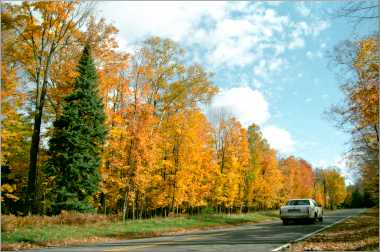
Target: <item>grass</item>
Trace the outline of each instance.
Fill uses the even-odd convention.
[[[326,251],[352,251],[377,250],[379,247],[379,209],[372,208],[363,213],[358,216],[350,218],[319,233],[303,241],[291,245],[291,251],[323,250]]]
[[[2,216],[2,249],[4,250],[50,246],[59,245],[71,245],[96,242],[103,242],[115,239],[159,236],[160,235],[171,232],[181,232],[186,230],[203,229],[214,227],[259,222],[278,218],[277,211],[262,211],[240,215],[236,214],[228,215],[207,214],[195,216],[189,216],[147,219],[143,220],[129,220],[124,223],[120,221],[109,219],[99,216],[100,220],[95,219],[96,215],[90,216],[91,221],[87,221],[86,215],[72,214],[65,218],[60,217],[26,217]],[[71,220],[77,218],[77,222]],[[31,218],[31,220],[26,219]]]

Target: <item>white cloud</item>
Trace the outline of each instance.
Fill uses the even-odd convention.
[[[208,59],[211,64],[215,66],[243,66],[252,63],[265,56],[264,49],[272,49],[278,57],[284,53],[286,46],[279,39],[282,33],[289,21],[288,17],[278,15],[274,10],[261,8],[259,3],[255,3],[256,8],[252,8],[252,5],[247,5],[244,7],[252,10],[249,12],[243,11],[242,16],[225,18],[224,20],[217,22],[214,29],[208,32],[207,38],[213,38],[207,42],[210,52]]]
[[[283,3],[283,1],[269,1],[268,0],[267,5],[277,6]]]
[[[256,79],[253,79],[253,84],[258,90],[262,85],[262,83]]]
[[[258,62],[258,63],[254,68],[254,73],[255,75],[263,77],[265,74],[266,70],[266,66],[267,64],[265,60],[263,59]]]
[[[312,98],[308,97],[310,98],[306,98],[305,101],[306,102],[308,103],[312,101]]]
[[[208,57],[208,61],[212,64],[216,66],[224,65],[225,66],[243,66],[255,60],[257,57],[250,51],[252,43],[256,43],[248,38],[240,38],[238,39],[232,39],[223,41],[214,48],[211,52]]]
[[[308,8],[306,6],[304,2],[300,2],[296,4],[296,8],[299,13],[303,16],[309,16],[311,12],[312,11]]]
[[[286,130],[285,129],[274,126],[267,126],[262,129],[263,136],[266,138],[271,147],[277,150],[282,153],[290,153],[295,150],[294,149],[294,142],[292,138],[290,133]]]
[[[285,64],[284,63],[284,60],[280,58],[276,58],[278,59],[275,59],[269,63],[269,70],[274,71],[278,71],[280,69],[281,65]]]
[[[120,31],[120,36],[129,41],[139,40],[148,35],[155,35],[169,37],[176,40],[180,40],[188,36],[189,31],[193,30],[193,26],[205,15],[218,20],[225,16],[227,2],[196,2],[150,1],[130,1],[126,2],[120,1],[105,1],[98,4],[98,11],[114,23]]]
[[[169,38],[178,41],[184,48],[191,48],[191,56],[212,71],[216,72],[221,69],[237,67],[250,67],[258,77],[260,81],[271,82],[266,78],[269,71],[272,75],[281,73],[286,65],[285,54],[287,50],[292,49],[303,48],[308,38],[317,35],[329,26],[329,22],[311,17],[298,21],[292,20],[291,17],[277,12],[271,2],[266,3],[260,2],[227,2],[201,1],[181,1],[177,2],[169,1],[105,1],[97,4],[97,9],[108,21],[112,21],[119,30],[118,38],[122,49],[130,52],[132,44],[153,35]],[[301,3],[301,9],[305,15],[307,11]]]
[[[286,46],[283,44],[278,44],[273,46],[275,51],[275,55],[277,56],[283,54],[285,52]]]
[[[321,32],[329,27],[330,27],[330,23],[326,21],[322,20],[315,22],[314,25],[312,27],[312,31],[311,31],[314,36],[318,36],[320,33]]]
[[[324,168],[328,165],[327,164],[326,160],[321,159],[317,161],[316,164],[316,168]]]
[[[292,41],[289,44],[288,48],[291,49],[299,48],[303,48],[305,43],[303,38],[302,38],[298,36],[294,36]]]
[[[264,96],[261,92],[257,90],[253,90],[247,86],[241,86],[221,91],[213,100],[212,105],[213,108],[223,108],[230,112],[246,127],[253,123],[261,124],[268,120],[270,116],[268,109],[268,104]]]
[[[255,75],[261,77],[265,79],[268,79],[271,74],[278,72],[280,72],[283,67],[287,65],[287,63],[284,59],[280,58],[275,58],[270,61],[269,61],[262,59],[259,61],[257,65],[255,65],[253,71]]]
[[[306,56],[308,59],[312,59],[321,58],[323,57],[323,53],[320,51],[314,52],[314,53],[310,51],[307,51]]]

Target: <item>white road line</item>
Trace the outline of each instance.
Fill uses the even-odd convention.
[[[347,219],[352,217],[352,215],[351,215],[349,216],[348,216],[333,223],[321,228],[322,229],[319,229],[302,237],[295,240],[292,242],[297,242],[305,239],[309,237],[326,229],[332,226],[342,222],[346,220]]]
[[[305,239],[328,228],[341,222],[342,222],[347,219],[352,217],[352,215],[350,215],[333,223],[323,227],[311,233],[307,234],[302,237],[280,246],[270,251],[279,251],[285,248],[289,247],[292,242],[297,242]]]
[[[290,246],[290,243],[286,243],[286,244],[280,246],[270,251],[281,251],[281,250]]]

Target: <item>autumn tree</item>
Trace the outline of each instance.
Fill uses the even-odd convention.
[[[346,197],[346,191],[345,182],[343,177],[336,168],[329,168],[327,169],[323,169],[319,170],[316,174],[317,178],[317,182],[323,190],[323,199],[324,197],[323,205],[328,208],[333,209],[343,203]]]
[[[44,109],[51,78],[51,66],[57,59],[56,57],[59,52],[73,42],[73,38],[85,21],[89,13],[88,3],[80,4],[77,2],[67,2],[63,1],[53,2],[48,2],[40,1],[38,2],[24,2],[20,5],[16,5],[6,4],[2,10],[2,15],[14,33],[17,50],[12,56],[17,61],[20,66],[20,70],[27,76],[29,82],[34,83],[33,92],[33,130],[30,150],[29,165],[28,192],[28,210],[34,213],[37,211],[37,165],[42,121]]]
[[[217,109],[209,113],[214,127],[213,133],[214,145],[218,167],[218,171],[216,174],[216,181],[213,188],[212,197],[213,205],[220,211],[228,211],[230,212],[238,208],[241,212],[246,203],[246,179],[249,162],[247,132],[236,119],[229,114],[225,109]]]
[[[282,192],[283,184],[283,176],[279,168],[275,150],[271,149],[269,145],[262,135],[260,129],[257,125],[253,124],[248,129],[249,135],[248,135],[250,159],[250,186],[249,191],[250,205],[254,208],[259,209],[274,208],[279,206],[282,202],[284,197]]]
[[[22,84],[17,72],[20,66],[14,60],[11,55],[15,53],[14,43],[15,35],[11,30],[5,16],[1,23],[2,30],[1,43],[1,53],[2,57],[1,66],[1,109],[2,113],[1,120],[1,179],[2,209],[3,213],[15,212],[22,210],[20,203],[22,196],[22,186],[25,184],[27,175],[27,168],[25,160],[28,158],[28,144],[29,146],[28,136],[30,136],[30,127],[27,116],[22,111],[26,98],[26,92],[21,90]]]
[[[363,176],[366,188],[377,202],[378,197],[378,185],[379,167],[378,152],[379,140],[378,117],[379,113],[378,106],[379,102],[378,98],[379,94],[378,90],[379,72],[379,58],[377,53],[378,49],[377,41],[373,36],[353,43],[346,46],[346,50],[337,51],[337,56],[335,60],[346,68],[349,72],[353,73],[353,77],[340,87],[344,95],[344,103],[340,105],[336,105],[331,108],[329,114],[338,127],[351,134],[351,149],[349,155],[351,166],[355,167],[360,170]]]
[[[187,166],[185,160],[186,154],[182,153],[187,144],[189,148],[199,148],[191,151],[202,153],[203,144],[192,144],[187,136],[193,130],[186,125],[186,118],[192,121],[195,115],[192,111],[198,111],[200,104],[208,103],[217,90],[209,79],[209,75],[200,65],[185,65],[184,62],[185,51],[171,40],[152,37],[143,42],[143,46],[136,55],[132,74],[132,84],[138,95],[142,95],[140,103],[148,105],[151,107],[153,115],[157,120],[148,137],[152,138],[156,134],[161,136],[161,139],[166,139],[165,143],[157,144],[160,151],[158,160],[163,160],[159,165],[159,177],[155,177],[165,184],[164,198],[157,201],[162,203],[161,207],[164,207],[164,211],[173,211],[184,204],[185,195],[190,198],[195,196],[189,196],[188,191],[180,196],[175,189],[182,183],[178,174]],[[200,116],[199,122],[205,121]],[[202,124],[207,129],[207,124],[204,122]],[[207,138],[205,140],[207,144]]]
[[[254,201],[253,188],[254,184],[259,177],[263,169],[264,153],[269,150],[269,145],[266,140],[263,136],[258,125],[253,124],[248,127],[249,159],[249,170],[246,177],[246,183],[248,188],[247,191],[247,206],[252,207],[254,206],[253,201]]]
[[[281,160],[279,164],[283,175],[286,179],[286,184],[283,189],[285,196],[286,194],[287,199],[292,198],[309,198],[314,196],[316,198],[315,176],[314,171],[309,163],[302,159],[297,158],[293,156],[291,156]]]
[[[165,155],[161,172],[163,185],[161,192],[166,196],[166,201],[171,212],[188,211],[203,206],[207,206],[213,183],[213,176],[216,172],[216,164],[213,159],[212,138],[212,129],[203,113],[197,110],[188,110],[173,115],[170,121],[170,125],[165,125],[167,143],[163,146]]]
[[[100,157],[101,145],[104,141],[106,133],[104,125],[105,117],[102,101],[98,95],[98,91],[96,71],[91,55],[90,47],[86,45],[79,63],[78,69],[79,75],[75,81],[73,94],[66,97],[62,115],[54,122],[54,132],[52,137],[49,142],[49,159],[46,165],[46,174],[49,176],[54,176],[54,185],[56,194],[55,205],[55,211],[59,211],[63,209],[85,211],[91,208],[92,195],[98,190],[98,183],[100,179],[98,169],[100,162]]]

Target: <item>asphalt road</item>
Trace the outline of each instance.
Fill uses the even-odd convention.
[[[323,223],[318,222],[315,224],[292,224],[284,226],[281,221],[276,221],[257,224],[249,224],[228,228],[204,231],[192,232],[180,235],[118,241],[113,243],[86,245],[74,247],[58,248],[52,248],[36,250],[27,250],[25,251],[62,252],[101,252],[163,252],[200,251],[208,251],[206,252],[216,251],[220,252],[225,251],[231,252],[248,251],[270,251],[282,245],[295,240],[342,219],[360,213],[363,209],[347,209],[330,212],[325,212]]]

